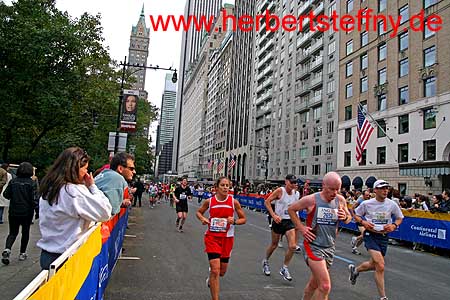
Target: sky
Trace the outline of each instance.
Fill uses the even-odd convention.
[[[104,44],[108,47],[111,58],[119,61],[123,61],[124,57],[128,55],[128,50],[131,30],[133,25],[137,25],[143,4],[146,18],[146,23],[147,27],[151,27],[149,18],[150,14],[156,16],[160,14],[164,16],[172,14],[176,16],[183,14],[186,0],[68,0],[56,0],[56,4],[57,8],[63,11],[67,11],[71,17],[78,17],[85,12],[94,15],[100,13],[103,30]],[[176,32],[172,27],[166,32],[159,31],[155,32],[151,30],[150,34],[149,57],[148,55],[147,65],[158,65],[161,67],[171,67],[179,69],[182,32]],[[166,71],[147,70],[145,87],[149,95],[148,99],[160,109]],[[157,122],[152,125],[151,131],[153,144],[155,144],[156,138],[156,130]],[[6,0],[5,3],[10,4],[12,0]]]

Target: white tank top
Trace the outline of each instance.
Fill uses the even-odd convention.
[[[290,217],[288,213],[288,207],[295,201],[299,199],[299,195],[298,191],[294,191],[294,189],[292,195],[289,195],[284,187],[281,187],[282,191],[282,197],[278,200],[275,201],[275,213],[283,219],[290,219]]]

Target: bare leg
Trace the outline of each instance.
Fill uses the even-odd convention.
[[[312,275],[304,291],[304,300],[309,300],[313,299],[314,294],[314,299],[321,300],[327,300],[329,294],[331,290],[331,282],[328,270],[326,264],[325,260],[318,261],[314,261],[310,259],[307,261],[312,272]]]
[[[278,243],[280,239],[280,234],[277,234],[272,231],[271,230],[271,235],[272,239],[271,243],[267,249],[266,252],[266,259],[268,260],[277,247]]]
[[[284,261],[284,265],[288,265],[292,258],[295,250],[296,250],[297,246],[296,241],[296,236],[295,229],[290,229],[292,230],[288,230],[285,234],[286,237],[288,242],[288,248],[285,255]]]
[[[220,258],[216,258],[218,259],[213,259],[209,260],[210,268],[209,281],[211,297],[212,300],[219,300],[219,291],[220,287],[219,280],[219,276],[221,271],[221,267]]]

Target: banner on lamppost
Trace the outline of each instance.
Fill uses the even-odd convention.
[[[136,131],[137,113],[138,102],[139,96],[139,90],[123,90],[122,104],[121,121],[120,130],[123,131],[133,132]]]
[[[122,152],[126,151],[127,139],[127,133],[117,132],[109,132],[108,147],[108,151],[115,151],[115,149],[116,137],[118,140],[118,145],[117,150],[118,152]]]

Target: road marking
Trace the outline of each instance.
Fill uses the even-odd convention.
[[[339,260],[343,261],[349,264],[353,264],[355,262],[351,260],[337,255],[334,256],[334,257]]]
[[[271,232],[271,230],[269,230],[266,228],[256,225],[249,223],[246,224],[248,225],[256,228],[267,232]]]
[[[142,258],[136,257],[129,257],[121,256],[117,259],[122,260],[139,260]]]
[[[136,238],[136,235],[129,235],[125,234],[124,237]]]
[[[280,290],[283,289],[291,289],[295,287],[291,286],[278,286],[270,284],[268,285],[267,285],[263,288],[266,289]]]

